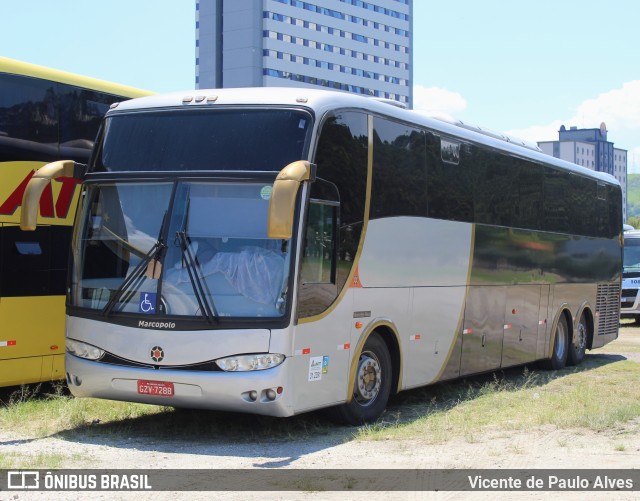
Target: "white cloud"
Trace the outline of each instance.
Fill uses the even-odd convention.
[[[628,173],[640,174],[640,146],[637,146],[632,149],[629,149],[627,157],[628,169]]]
[[[608,130],[608,140],[614,142],[616,147],[628,150],[628,172],[633,173],[640,173],[640,80],[634,80],[623,84],[620,88],[614,89],[582,102],[576,109],[573,115],[542,125],[534,125],[526,128],[504,131],[508,134],[532,142],[557,140],[560,127],[564,124],[567,128],[574,126],[581,128],[598,128],[604,121]],[[456,92],[437,87],[425,87],[421,85],[414,85],[413,106],[414,110],[450,119],[459,115],[467,108],[467,103],[463,96]]]
[[[558,131],[561,125],[583,128],[598,128],[603,121],[606,125],[608,130],[608,140],[614,143],[616,147],[628,150],[628,162],[629,172],[640,173],[640,80],[635,80],[623,84],[621,88],[611,90],[591,99],[586,100],[578,106],[573,116],[544,125],[537,125],[522,129],[511,130],[507,133],[532,141],[549,141],[558,139]]]
[[[622,88],[613,90],[602,94],[596,98],[585,101],[577,109],[577,117],[582,119],[585,123],[594,123],[597,127],[602,120],[606,123],[609,130],[614,131],[618,129],[640,129],[640,80],[636,80],[630,82],[624,83]]]
[[[425,87],[421,85],[414,85],[413,92],[413,110],[424,112],[431,114],[450,115],[454,115],[461,112],[466,108],[467,104],[466,100],[459,93],[436,87]]]

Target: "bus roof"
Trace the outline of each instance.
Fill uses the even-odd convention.
[[[4,57],[0,57],[0,73],[20,75],[42,79],[72,85],[79,87],[107,93],[114,95],[128,97],[135,97],[150,96],[153,92],[128,86],[79,75],[72,73],[20,61]]]
[[[496,133],[480,127],[449,119],[442,119],[392,105],[385,101],[370,97],[339,91],[298,87],[259,87],[247,88],[203,89],[154,95],[121,103],[107,114],[115,112],[162,108],[193,107],[254,106],[296,106],[311,109],[317,117],[322,117],[327,112],[338,109],[359,109],[428,128],[460,140],[481,144],[542,163],[547,164],[585,176],[598,179],[609,184],[619,185],[618,181],[609,174],[595,171],[551,156],[544,153],[531,143],[515,139],[505,134]]]

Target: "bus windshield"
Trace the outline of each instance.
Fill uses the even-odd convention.
[[[189,109],[169,112],[149,112],[115,115],[106,119],[98,152],[94,159],[92,167],[93,172],[118,171],[200,171],[204,170],[249,171],[278,171],[289,163],[304,158],[307,136],[311,123],[311,116],[303,110],[253,109],[208,109],[202,110]]]
[[[222,317],[254,318],[259,317],[281,317],[285,312],[290,242],[267,238],[267,219],[271,185],[257,182],[176,181],[151,183],[123,182],[87,186],[85,219],[74,244],[74,254],[78,260],[74,267],[71,300],[73,306],[96,310],[107,316],[121,312],[151,315],[198,317],[214,324]]]
[[[625,238],[624,245],[624,254],[623,267],[625,271],[633,270],[640,271],[640,238]]]

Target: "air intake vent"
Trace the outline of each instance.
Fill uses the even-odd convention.
[[[598,335],[617,335],[619,325],[620,305],[620,284],[600,284],[597,289],[596,310],[598,317]]]

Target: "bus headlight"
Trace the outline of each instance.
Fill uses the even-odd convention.
[[[279,365],[284,361],[285,357],[283,354],[253,354],[249,355],[241,355],[222,358],[215,361],[218,366],[223,370],[229,372],[239,372],[263,370],[275,367]]]
[[[66,339],[66,350],[70,353],[78,357],[91,360],[97,360],[101,359],[104,355],[104,351],[92,345],[81,342],[71,339]]]

